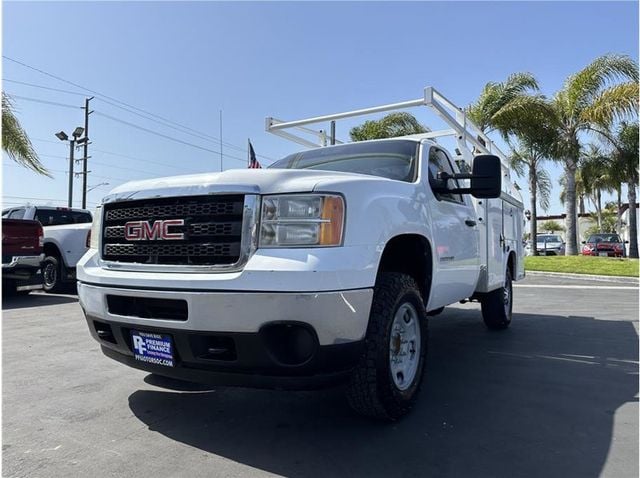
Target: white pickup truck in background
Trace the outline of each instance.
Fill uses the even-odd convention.
[[[89,236],[91,228],[92,214],[89,210],[62,207],[42,206],[21,206],[3,210],[2,218],[37,220],[42,224],[44,232],[44,260],[42,264],[43,284],[44,290],[48,292],[63,292],[66,287],[75,284],[77,263],[89,248]]]
[[[319,387],[346,381],[348,402],[360,414],[394,420],[411,410],[421,385],[427,350],[427,316],[440,313],[445,306],[461,301],[480,301],[485,325],[491,329],[508,328],[512,317],[512,281],[524,278],[522,233],[524,205],[511,183],[503,155],[483,133],[474,128],[461,111],[429,87],[419,100],[287,123],[268,118],[267,130],[304,142],[284,128],[305,128],[309,124],[410,106],[429,105],[451,128],[408,137],[318,147],[288,156],[265,169],[250,169],[131,182],[118,187],[103,199],[94,219],[91,248],[78,265],[78,294],[91,333],[107,356],[135,368],[178,379],[216,384],[295,389]],[[457,143],[454,156],[435,139],[452,135]]]

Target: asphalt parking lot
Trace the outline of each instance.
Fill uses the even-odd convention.
[[[422,476],[445,477],[638,477],[638,291],[632,284],[565,279],[536,276],[519,283],[515,293],[514,322],[509,330],[497,333],[485,330],[476,304],[456,305],[431,320],[426,381],[417,408],[406,418],[395,424],[375,423],[351,414],[339,389],[300,393],[188,386],[168,388],[176,382],[157,382],[153,377],[106,359],[89,334],[75,296],[36,294],[21,298],[6,298],[3,307],[3,475],[8,477],[129,476]]]

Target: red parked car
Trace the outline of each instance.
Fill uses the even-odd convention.
[[[2,288],[4,292],[10,294],[14,293],[27,294],[32,290],[43,288],[43,277],[41,271],[41,264],[44,259],[43,248],[44,237],[42,225],[38,221],[17,219],[2,219]]]
[[[592,234],[587,241],[583,241],[582,254],[584,255],[614,257],[625,257],[625,244],[629,241],[622,241],[618,234],[606,233],[602,233],[600,234]]]

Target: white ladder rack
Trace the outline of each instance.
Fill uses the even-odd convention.
[[[474,155],[479,154],[494,154],[500,158],[504,166],[508,171],[507,157],[472,121],[468,119],[466,113],[432,87],[428,86],[424,90],[424,96],[418,99],[344,112],[291,121],[284,121],[271,117],[266,117],[266,131],[308,147],[328,146],[326,144],[342,144],[335,137],[335,125],[337,120],[367,115],[382,112],[422,106],[428,106],[451,128],[408,136],[414,138],[434,139],[441,137],[454,136],[462,159],[470,165]],[[332,122],[329,134],[324,130],[313,130],[306,126],[326,122]],[[300,135],[299,132],[314,136],[316,143]],[[294,133],[290,130],[298,130]]]

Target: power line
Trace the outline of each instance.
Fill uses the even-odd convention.
[[[52,105],[57,106],[70,108],[75,109],[81,109],[81,107],[62,103],[45,100],[37,98],[21,96],[19,95],[9,94],[10,97],[39,103]]]
[[[198,145],[161,133],[127,121],[114,117],[98,111],[94,111],[95,114],[126,125],[164,138],[181,144],[205,151],[211,153],[219,155],[221,151],[217,151]],[[236,156],[226,155],[228,158],[235,159],[239,161],[245,162],[245,160]]]
[[[91,176],[97,178],[101,179],[105,179],[117,181],[128,182],[132,180],[137,180],[134,178],[121,178],[109,176],[103,176],[92,173],[91,172]],[[26,169],[25,167],[15,163],[9,163],[5,162],[4,165],[6,167],[16,167]],[[48,171],[52,172],[68,174],[68,170],[63,170],[53,169],[47,168]]]
[[[179,170],[183,170],[183,168],[178,166],[173,165],[141,158],[139,158],[119,153],[112,152],[94,148],[93,151],[98,152],[109,155],[116,156],[137,161],[146,162],[152,164],[173,168]],[[201,171],[191,170],[188,171],[197,173]]]
[[[3,77],[3,81],[27,86],[37,88],[53,91],[76,95],[82,96],[86,96],[84,93],[55,88],[21,81],[4,78]]]
[[[99,149],[93,147],[93,151],[105,154],[143,162],[184,171],[184,168],[170,164],[132,156],[120,153]],[[58,141],[50,140],[39,138],[31,138],[33,141],[44,142],[55,144],[63,144]],[[200,171],[193,169],[189,169],[190,172],[196,173],[200,173]],[[54,157],[51,155],[46,155],[40,154],[40,156],[45,156]],[[57,158],[66,159],[66,157],[57,156]]]
[[[217,143],[221,143],[221,138],[216,138],[215,136],[207,134],[190,127],[182,125],[178,123],[125,102],[73,82],[48,72],[7,56],[3,54],[3,58],[27,68],[62,82],[89,92],[97,96],[101,101],[126,110],[123,106],[116,105],[105,100],[110,100],[119,104],[163,121],[170,124],[199,135],[204,139],[208,138]],[[242,147],[229,143],[223,142],[228,146],[236,149],[240,151],[246,151]],[[273,161],[276,159],[258,154],[257,156]]]

